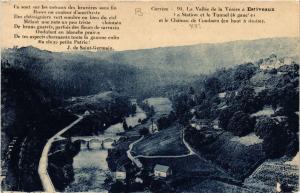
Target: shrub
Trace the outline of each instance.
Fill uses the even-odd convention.
[[[263,142],[263,149],[267,157],[272,159],[273,158],[277,158],[281,157],[285,154],[289,140],[287,134],[284,129],[281,128],[283,127],[275,127],[272,131],[265,136]]]
[[[247,114],[241,111],[236,111],[238,112],[235,112],[229,121],[227,128],[227,130],[232,132],[235,135],[240,136],[244,136],[248,134],[253,131],[254,123],[253,119]]]
[[[294,157],[297,153],[299,150],[299,140],[297,134],[293,133],[292,132],[289,136],[289,143],[287,145],[285,155],[289,156],[290,157]]]
[[[270,70],[269,73],[270,74],[277,74],[277,69],[274,68]]]
[[[219,92],[221,88],[221,85],[219,79],[215,77],[211,77],[207,79],[206,79],[204,83],[204,86],[205,90],[210,94],[208,95],[213,95]]]
[[[258,119],[255,125],[254,131],[256,135],[263,139],[264,138],[272,132],[277,127],[278,127],[275,120],[273,118],[267,117],[262,117]]]
[[[255,65],[251,63],[246,63],[248,64],[239,65],[236,69],[235,73],[234,74],[234,79],[238,81],[248,80],[254,75],[257,68],[257,67],[253,66]]]
[[[145,128],[140,129],[139,132],[140,135],[144,135],[144,136],[149,134],[149,130],[148,129],[144,127]]]
[[[253,87],[248,85],[243,85],[238,91],[238,92],[233,101],[235,105],[238,105],[244,112],[251,113],[256,112],[260,107],[256,100],[255,99],[255,91]]]
[[[230,119],[234,113],[233,109],[231,108],[228,108],[221,110],[219,117],[219,127],[224,129],[226,130]]]
[[[201,149],[201,147],[202,147],[209,144],[214,141],[215,137],[213,135],[207,134],[204,130],[203,132],[197,131],[196,130],[192,128],[193,129],[189,128],[191,129],[187,129],[185,133],[185,138],[192,146],[198,148],[196,149]]]
[[[164,116],[158,119],[157,121],[158,129],[160,130],[164,129],[168,127],[176,120],[176,116],[174,112],[172,110],[168,116]]]

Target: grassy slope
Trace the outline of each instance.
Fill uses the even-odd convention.
[[[281,159],[272,160],[268,160],[266,161],[257,168],[249,177],[245,179],[244,184],[247,187],[256,190],[264,192],[275,192],[275,188],[277,180],[276,178],[278,177],[280,183],[283,184],[288,184],[288,186],[292,188],[294,191],[298,190],[299,174],[299,167],[295,165],[290,165],[286,163],[284,158],[279,158]]]
[[[154,134],[147,137],[141,141],[136,144],[133,148],[133,151],[135,155],[178,155],[187,154],[188,152],[187,148],[184,145],[182,141],[182,128],[175,124],[174,125],[166,129]]]
[[[240,143],[236,141],[231,140],[234,136],[228,132],[224,132],[217,140],[210,144],[202,148],[199,151],[203,156],[223,168],[229,172],[238,179],[242,179],[250,173],[251,173],[254,168],[266,158],[262,150],[262,145],[258,144],[247,146]]]

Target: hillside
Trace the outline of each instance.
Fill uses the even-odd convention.
[[[129,51],[111,52],[68,52],[62,53],[45,51],[32,47],[24,47],[16,49],[8,49],[2,50],[2,55],[3,59],[8,61],[11,65],[28,70],[34,78],[38,80],[40,84],[54,94],[65,97],[95,94],[102,91],[115,90],[131,95],[140,96],[159,96],[164,95],[168,90],[187,85],[203,74],[207,74],[221,68],[227,68],[235,66],[242,63],[255,61],[259,58],[263,58],[273,54],[280,56],[286,56],[298,59],[299,43],[293,38],[275,38],[273,39],[265,39],[246,41],[241,41],[213,44],[201,44],[190,46],[186,46],[159,48]]]
[[[247,62],[251,62],[255,61],[259,58],[265,58],[273,53],[279,56],[286,56],[298,59],[299,55],[299,44],[297,38],[271,38],[267,39],[249,40],[209,44],[199,44],[188,46],[168,47],[140,50],[125,51],[106,53],[86,53],[86,56],[99,58],[115,63],[121,61],[126,64],[140,68],[148,67],[154,69],[155,72],[164,71],[168,71],[173,73],[180,72],[197,75],[202,74],[206,74],[220,68],[226,68]]]
[[[248,177],[247,188],[253,188],[258,180],[261,183],[265,183],[261,188],[270,189],[274,189],[274,180],[278,175],[279,181],[288,182],[291,189],[296,190],[295,181],[292,180],[296,169],[287,167],[281,162],[275,163],[276,167],[269,167],[268,163],[274,159],[290,158],[294,157],[299,150],[298,134],[299,126],[298,120],[299,104],[299,65],[294,62],[274,68],[270,68],[262,69],[259,62],[241,64],[232,68],[219,70],[207,76],[204,80],[198,81],[195,88],[190,87],[187,92],[179,93],[173,97],[173,105],[179,122],[185,126],[185,138],[196,151],[202,156],[225,170],[238,180],[243,180]],[[288,172],[279,175],[276,168],[286,168]],[[264,168],[262,173],[256,172],[256,168],[260,165]],[[258,61],[268,61],[273,55],[268,58],[264,58]],[[258,174],[254,175],[253,171]]]
[[[1,90],[2,94],[1,101],[1,143],[2,171],[1,175],[7,176],[2,183],[2,189],[7,190],[30,191],[36,191],[42,189],[37,170],[40,155],[47,139],[64,126],[75,119],[75,116],[63,109],[59,108],[62,103],[62,101],[49,94],[39,83],[35,81],[29,76],[28,72],[22,69],[17,69],[2,61],[1,66]]]

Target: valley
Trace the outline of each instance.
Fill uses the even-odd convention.
[[[227,193],[242,192],[251,193],[276,192],[279,186],[282,192],[298,192],[299,165],[294,161],[299,159],[299,87],[299,58],[295,50],[300,46],[291,39],[275,38],[269,39],[176,47],[160,48],[145,50],[115,52],[81,52],[59,53],[42,50],[32,47],[13,48],[4,50],[2,64],[2,117],[4,121],[1,132],[2,165],[1,184],[3,190],[7,191],[110,192],[182,192],[186,193],[205,192],[214,192]]]

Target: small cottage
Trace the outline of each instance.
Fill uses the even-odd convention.
[[[126,171],[124,166],[117,168],[117,170],[115,172],[115,176],[116,180],[125,180],[126,178]]]
[[[165,178],[172,174],[172,172],[169,166],[166,166],[158,164],[156,166],[155,164],[154,171],[154,175],[157,177],[161,177]]]
[[[190,126],[195,129],[198,130],[207,129],[211,127],[211,124],[209,120],[203,119],[198,120],[196,119],[192,119],[190,122]]]
[[[149,126],[148,131],[149,129],[149,133],[154,134],[152,133],[157,133],[158,132],[158,128],[157,124],[153,123]]]

